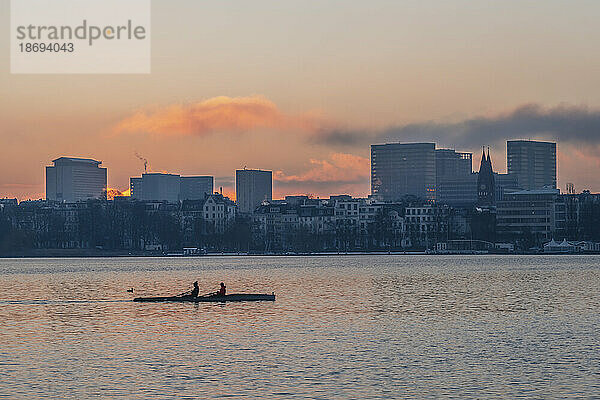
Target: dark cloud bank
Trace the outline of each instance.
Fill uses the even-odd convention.
[[[511,139],[543,138],[549,140],[556,140],[563,143],[594,145],[600,145],[600,111],[578,106],[561,106],[550,108],[545,108],[535,104],[520,106],[512,112],[492,117],[479,117],[455,123],[440,123],[428,122],[392,127],[381,131],[368,133],[348,130],[337,130],[324,132],[315,139],[320,144],[356,146],[374,143],[395,142],[433,141],[443,144],[452,144],[458,147],[472,148],[476,146],[498,143]]]

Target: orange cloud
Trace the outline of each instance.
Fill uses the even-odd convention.
[[[178,104],[146,111],[139,111],[119,122],[115,128],[116,133],[147,133],[173,135],[206,135],[216,132],[232,132],[239,133],[259,129],[273,129],[291,131],[316,132],[324,125],[324,121],[314,116],[306,115],[288,115],[279,110],[275,104],[266,98],[259,96],[233,98],[224,96],[219,96],[200,102],[189,104]]]
[[[274,176],[274,180],[282,183],[332,183],[336,184],[349,183],[358,183],[368,181],[370,174],[370,160],[364,157],[343,153],[332,153],[329,160],[321,160],[311,159],[310,163],[312,167],[307,171],[298,175],[287,175],[281,171],[275,171]]]

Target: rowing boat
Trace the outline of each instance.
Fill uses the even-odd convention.
[[[137,297],[132,300],[136,302],[193,302],[197,303],[202,302],[228,302],[235,301],[233,302],[248,301],[275,301],[275,294],[230,294],[222,296],[216,295],[194,297],[192,296],[181,296],[159,297]]]

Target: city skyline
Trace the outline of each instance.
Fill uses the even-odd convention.
[[[347,193],[356,196],[363,197],[370,193],[370,158],[348,153],[332,152],[326,160],[309,159],[308,170],[298,175],[289,175],[272,163],[265,162],[262,164],[272,164],[272,169],[260,164],[251,167],[273,170],[274,198],[282,198],[286,195],[308,194],[318,196]],[[593,157],[585,156],[584,151],[559,142],[556,154],[557,162],[557,187],[564,189],[568,183],[574,183],[577,190],[600,191],[600,182],[584,178],[589,175],[593,178],[597,178],[593,168],[600,167],[600,160],[596,166]],[[186,167],[178,169],[162,163],[159,168],[153,168],[154,163],[143,157],[137,151],[133,151],[130,156],[135,171],[132,175],[119,169],[111,178],[109,174],[109,188],[125,193],[129,188],[129,177],[143,172],[145,167],[149,172],[195,174],[200,168]],[[40,178],[41,183],[33,186],[42,187],[29,192],[26,185],[11,185],[0,187],[0,197],[13,197],[21,200],[42,198],[45,192],[43,178]],[[491,147],[492,158],[496,160],[495,171],[504,173],[508,171],[506,160],[506,141]],[[214,173],[216,187],[222,187],[224,194],[235,199],[235,174],[225,175]],[[477,154],[477,148],[446,146],[439,148]],[[78,155],[69,154],[64,157],[79,157],[102,159],[105,166],[110,166],[103,157],[92,156],[88,154]],[[546,138],[538,139],[515,137],[507,140],[542,141],[553,141]],[[592,164],[593,169],[573,167],[573,163]],[[381,144],[400,143],[414,143],[414,141],[404,142],[381,142]],[[127,176],[127,180],[123,185],[121,176]],[[241,168],[241,165],[236,165],[233,170]],[[201,173],[210,173],[203,169]],[[182,164],[180,159],[176,164]],[[579,178],[573,170],[579,173]],[[562,151],[563,146],[568,150]],[[590,186],[585,182],[591,182]],[[110,159],[110,154],[106,155]]]
[[[250,1],[134,0],[0,0],[0,134],[0,252],[2,368],[0,398],[207,398],[305,399],[542,398],[600,397],[598,335],[600,316],[600,72],[598,0],[254,0]]]
[[[594,171],[600,167],[600,96],[597,70],[600,60],[591,37],[599,35],[600,29],[593,16],[600,14],[598,2],[520,2],[508,0],[500,3],[444,2],[344,2],[343,13],[335,2],[278,2],[259,0],[250,4],[153,3],[152,74],[144,75],[10,75],[8,59],[0,64],[0,86],[7,95],[0,98],[0,113],[3,156],[0,160],[0,195],[22,199],[43,197],[45,183],[39,171],[54,154],[83,155],[100,160],[114,172],[108,178],[114,188],[126,190],[129,177],[144,171],[136,152],[149,160],[152,170],[193,174],[202,170],[215,176],[217,185],[232,194],[234,181],[231,171],[244,166],[274,170],[275,198],[285,193],[348,193],[365,196],[369,189],[369,143],[435,141],[442,147],[476,153],[481,145],[491,145],[497,171],[506,171],[504,140],[520,138],[559,141],[558,187],[572,181],[577,188],[600,191],[600,178]],[[0,2],[0,20],[9,26],[9,2]],[[0,39],[0,50],[8,52],[8,38]]]
[[[268,199],[275,198],[282,199],[287,196],[306,195],[317,198],[346,194],[356,197],[376,196],[385,201],[395,201],[405,194],[414,195],[423,199],[441,201],[453,205],[464,201],[469,202],[470,197],[476,195],[474,176],[480,171],[472,165],[479,159],[473,153],[447,148],[437,148],[437,143],[400,142],[371,145],[370,176],[370,189],[366,195],[357,195],[353,193],[340,193],[331,191],[324,193],[316,194],[309,192],[278,192],[278,196],[273,196],[274,189],[269,189]],[[522,140],[508,140],[505,163],[508,167],[506,172],[498,171],[495,166],[492,171],[501,181],[499,189],[504,188],[531,190],[546,187],[556,188],[566,193],[570,191],[571,182],[566,182],[564,190],[557,185],[556,172],[560,170],[556,155],[557,143],[544,141]],[[117,196],[131,196],[141,200],[141,185],[142,179],[172,178],[177,180],[177,191],[168,185],[163,188],[157,187],[151,190],[166,191],[160,197],[152,196],[146,200],[163,198],[170,201],[174,199],[197,198],[196,194],[191,196],[184,194],[191,190],[209,193],[220,193],[236,202],[239,188],[224,189],[222,182],[216,181],[213,175],[182,175],[166,171],[154,171],[148,168],[148,161],[136,153],[136,157],[143,162],[144,170],[140,177],[130,176],[128,188],[123,190],[114,187],[107,178],[109,168],[103,167],[105,193],[110,198]],[[82,165],[101,165],[102,161],[92,159],[88,157],[73,157],[61,156],[53,161],[56,166],[45,166],[45,195],[37,199],[57,200],[56,189],[49,190],[50,178],[54,187],[58,179],[49,173],[56,169],[57,162],[78,162]],[[277,174],[270,170],[245,168],[235,170],[235,177],[244,172],[268,173],[271,187]],[[492,155],[489,145],[485,157],[485,145],[481,162]],[[550,159],[541,158],[545,148],[551,151]],[[201,186],[193,189],[183,186],[184,181]],[[542,179],[536,186],[528,179]],[[203,188],[208,178],[211,190]],[[182,195],[179,194],[179,182],[180,178],[182,182]],[[530,171],[515,169],[517,164]],[[530,148],[536,150],[525,155],[525,151]],[[134,189],[137,185],[140,193],[134,194]],[[416,174],[412,171],[423,171],[424,175]],[[391,184],[396,185],[394,191],[390,192]],[[78,201],[71,195],[68,201]],[[573,187],[581,191],[590,189]],[[11,198],[1,194],[0,198]],[[36,199],[18,199],[19,201]],[[400,190],[398,184],[404,185]],[[90,198],[99,196],[86,196]],[[387,183],[382,185],[382,180]]]

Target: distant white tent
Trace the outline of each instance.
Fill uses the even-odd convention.
[[[561,243],[556,242],[554,239],[544,245],[544,252],[553,253],[570,253],[575,252],[578,248],[578,246],[568,242],[565,237]]]

